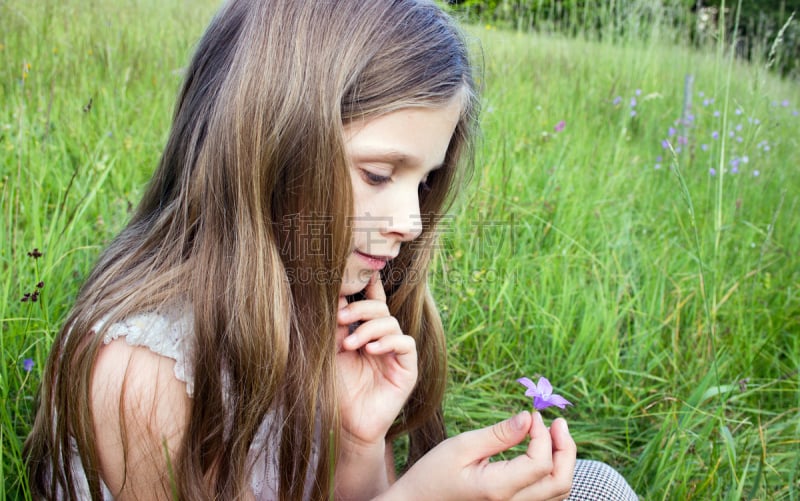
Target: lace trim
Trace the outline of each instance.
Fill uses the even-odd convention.
[[[192,330],[192,321],[188,312],[181,310],[169,315],[152,313],[140,313],[109,326],[103,338],[104,345],[124,336],[127,345],[147,347],[156,354],[172,359],[175,363],[173,371],[176,378],[186,384],[187,394],[192,398],[194,387],[194,369],[190,362],[193,358],[194,345],[191,334]],[[95,326],[95,330],[99,330],[105,325],[105,318]]]

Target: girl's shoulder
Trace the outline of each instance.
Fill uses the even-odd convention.
[[[177,380],[185,384],[186,393],[191,397],[193,393],[194,381],[194,369],[192,365],[195,342],[190,311],[187,307],[158,312],[147,312],[137,313],[106,326],[107,320],[102,318],[92,329],[96,332],[103,332],[103,343],[107,346],[100,349],[100,355],[114,358],[132,354],[137,350],[129,349],[136,347],[147,348],[154,356],[164,357],[174,362],[172,373]],[[118,346],[111,351],[107,347],[113,344]],[[120,338],[125,343],[112,343]]]

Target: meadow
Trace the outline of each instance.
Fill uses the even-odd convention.
[[[800,499],[800,115],[800,85],[771,75],[768,61],[738,62],[722,41],[702,51],[688,49],[665,25],[612,43],[502,30],[488,24],[465,27],[481,68],[483,132],[471,181],[445,221],[431,283],[449,335],[450,381],[445,412],[450,433],[485,426],[532,405],[516,378],[546,376],[573,407],[544,411],[545,418],[567,417],[581,457],[604,460],[620,470],[643,499]],[[139,0],[122,4],[108,0],[0,0],[0,370],[2,499],[28,499],[21,448],[31,422],[40,375],[51,343],[98,253],[127,220],[159,158],[185,64],[218,2],[209,0]]]

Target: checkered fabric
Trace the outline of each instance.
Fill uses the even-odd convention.
[[[608,465],[602,462],[586,460],[577,460],[572,487],[567,501],[639,501],[638,497],[626,481],[618,472]]]

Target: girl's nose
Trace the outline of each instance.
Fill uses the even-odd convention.
[[[414,190],[413,194],[408,194],[400,200],[396,200],[394,206],[390,208],[386,222],[386,226],[384,232],[398,236],[403,241],[411,241],[418,237],[422,232],[423,224],[420,213],[418,193]]]

